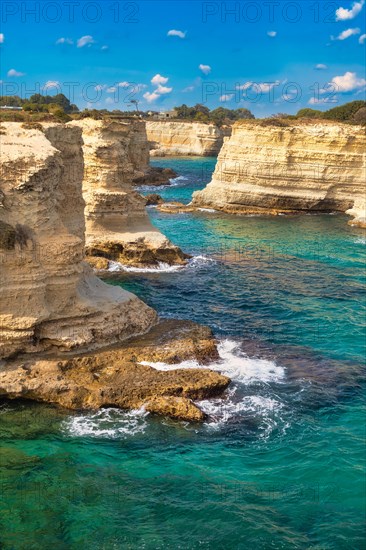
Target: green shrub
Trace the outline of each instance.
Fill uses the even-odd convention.
[[[44,129],[40,123],[36,122],[26,122],[22,124],[22,128],[29,130],[37,130],[43,132],[44,132]]]
[[[260,120],[260,125],[264,127],[268,127],[271,126],[276,127],[280,127],[284,128],[289,126],[289,123],[282,119],[276,118],[268,118]]]
[[[331,120],[342,122],[352,122],[353,118],[357,111],[366,106],[366,101],[358,100],[359,101],[354,101],[331,109],[323,113],[323,117],[326,119]]]

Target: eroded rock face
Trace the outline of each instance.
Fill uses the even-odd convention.
[[[51,349],[62,351],[74,349],[94,349],[126,339],[132,335],[146,332],[157,320],[156,313],[132,294],[104,283],[95,277],[91,269],[84,261],[84,203],[81,191],[84,167],[80,128],[54,124],[44,125],[43,132],[36,129],[24,129],[20,123],[4,123],[1,137],[0,230],[0,263],[1,275],[0,298],[0,358],[21,352],[39,352]]]
[[[0,369],[0,395],[13,399],[23,398],[60,405],[70,409],[95,409],[105,406],[115,406],[125,409],[135,409],[144,406],[148,411],[180,419],[196,421],[204,421],[205,415],[192,400],[198,400],[220,395],[231,382],[228,378],[206,368],[158,370],[141,362],[162,362],[174,365],[188,358],[196,359],[201,364],[217,358],[216,346],[211,331],[207,328],[185,321],[163,321],[152,329],[143,339],[131,339],[114,348],[80,356],[71,356],[67,358],[45,356],[41,358],[25,356],[9,362]]]
[[[151,150],[150,155],[155,156],[217,156],[222,146],[224,136],[230,135],[231,130],[229,127],[225,128],[219,128],[215,125],[196,122],[158,121],[147,121],[146,124],[147,137],[151,145]]]
[[[345,212],[352,209],[349,213],[356,216],[356,223],[365,223],[365,195],[366,191],[365,150],[366,142],[365,131],[362,127],[328,122],[290,122],[283,127],[273,126],[262,126],[260,121],[237,122],[233,127],[232,136],[224,142],[212,180],[202,191],[193,194],[192,206],[208,207],[234,213],[270,213],[306,211],[325,212],[336,211]]]
[[[146,136],[145,121],[114,121],[85,119],[71,122],[68,126],[81,128],[84,143],[83,147],[85,166],[85,172],[83,182],[83,195],[86,205],[85,209],[86,231],[86,257],[100,257],[139,267],[155,265],[162,261],[171,264],[186,264],[186,255],[152,225],[145,208],[145,199],[132,188],[133,182],[143,179],[149,170],[149,148]],[[94,267],[98,265],[93,258],[91,262]]]

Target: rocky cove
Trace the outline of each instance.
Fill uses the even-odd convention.
[[[191,205],[189,212],[161,212],[158,207],[147,209],[153,228],[192,258],[186,266],[170,266],[164,269],[129,268],[99,273],[106,285],[84,261],[85,181],[85,130],[74,124],[42,126],[43,130],[4,124],[0,134],[3,169],[1,184],[0,313],[1,317],[0,408],[2,487],[1,542],[9,549],[26,546],[112,548],[218,548],[308,548],[316,546],[340,548],[362,547],[365,490],[357,474],[364,460],[364,370],[365,342],[362,330],[364,287],[365,230],[346,224],[350,217],[302,210],[287,215],[239,214]],[[150,165],[177,172],[179,178],[160,188],[134,189],[130,178],[147,178],[145,170],[132,171],[127,155],[128,175],[121,178],[125,195],[157,191],[165,201],[187,203],[212,180],[217,158],[196,156],[153,158]],[[105,164],[91,156],[93,189],[109,192],[104,182],[113,166],[111,148],[119,161],[132,129],[106,131],[106,151],[102,150],[104,130],[88,121]],[[102,204],[97,196],[92,205],[99,237]],[[116,202],[120,233],[128,216]],[[105,220],[108,232],[110,211],[108,207]]]
[[[0,381],[0,394],[7,397],[33,399],[75,408],[96,408],[110,405],[125,408],[140,408],[183,419],[204,420],[204,414],[191,399],[215,397],[228,386],[230,379],[208,369],[156,373],[153,368],[140,363],[152,359],[172,364],[192,358],[205,366],[217,356],[215,341],[209,329],[190,323],[159,321],[156,312],[132,294],[97,278],[95,271],[106,271],[111,260],[129,266],[146,267],[164,264],[185,266],[188,256],[168,239],[151,223],[146,210],[146,199],[135,190],[135,184],[166,183],[163,176],[170,171],[149,166],[150,131],[142,121],[125,121],[84,119],[65,124],[44,124],[30,129],[18,123],[7,123],[2,127],[1,238],[1,329],[0,348],[3,360]],[[346,211],[355,216],[353,223],[363,226],[365,218],[365,153],[365,137],[363,128],[331,124],[298,124],[286,127],[271,126],[251,121],[234,124],[231,136],[225,137],[212,180],[204,190],[194,193],[191,205],[159,205],[162,212],[190,212],[206,208],[237,214],[271,214],[313,211],[317,212]],[[197,145],[197,132],[192,133],[192,124],[163,122],[149,125],[160,125],[161,147],[169,141],[186,145],[191,134],[190,155],[202,155],[202,141]],[[213,152],[212,141],[206,152]],[[213,133],[207,124],[208,136]]]
[[[179,418],[202,420],[204,416],[190,398],[217,395],[228,385],[229,379],[211,371],[155,373],[153,369],[139,365],[139,361],[153,357],[175,363],[181,356],[195,358],[206,364],[215,353],[215,343],[211,332],[198,326],[173,326],[157,329],[160,325],[155,311],[129,292],[102,282],[85,262],[85,249],[110,254],[110,248],[129,241],[129,258],[143,257],[147,242],[155,250],[170,248],[181,262],[185,256],[151,225],[144,209],[145,200],[130,187],[130,179],[135,173],[134,158],[144,150],[145,142],[138,144],[140,128],[134,124],[124,127],[89,121],[83,124],[44,124],[40,127],[28,128],[18,123],[7,123],[2,126],[1,143],[2,171],[1,176],[1,282],[0,337],[1,371],[0,395],[10,398],[24,398],[60,404],[70,408],[99,407],[107,404],[131,408],[146,406],[149,410]],[[118,347],[122,342],[143,334],[153,334],[142,338],[148,348],[138,352],[132,343],[128,349]],[[132,237],[112,231],[122,226],[138,238],[133,245]],[[95,351],[116,345],[118,349],[103,356]],[[130,158],[126,153],[134,138]],[[121,397],[119,390],[125,392],[125,397]],[[144,390],[142,379],[147,379]],[[117,176],[122,185],[117,186]]]

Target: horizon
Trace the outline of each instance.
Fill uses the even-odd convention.
[[[293,115],[300,109],[308,107],[324,111],[355,100],[365,100],[366,84],[364,62],[366,38],[364,21],[365,1],[352,2],[344,0],[326,4],[281,1],[273,2],[181,2],[141,2],[46,2],[2,3],[0,43],[2,58],[0,78],[2,95],[18,95],[24,99],[35,93],[50,95],[62,93],[80,108],[133,111],[130,100],[138,100],[140,111],[168,111],[179,105],[203,104],[212,110],[221,106],[230,109],[247,108],[259,119],[280,111]],[[18,39],[19,23],[27,23],[22,25],[22,41]]]

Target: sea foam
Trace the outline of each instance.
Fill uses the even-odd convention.
[[[146,267],[136,267],[125,265],[119,262],[109,260],[109,264],[108,271],[112,273],[119,272],[144,273],[168,273],[180,271],[184,269],[202,267],[208,264],[213,264],[217,262],[216,260],[210,258],[203,255],[198,255],[193,257],[188,261],[186,265],[171,265],[167,263],[163,262],[159,262],[156,266]]]
[[[220,358],[217,362],[210,363],[209,368],[218,371],[234,380],[232,381],[248,384],[259,382],[267,383],[272,382],[281,382],[285,375],[285,370],[282,366],[278,366],[275,362],[264,359],[255,358],[251,358],[239,352],[239,343],[233,340],[225,339],[218,343],[218,350]],[[144,361],[141,364],[150,366],[158,370],[166,371],[181,368],[207,368],[202,366],[195,360],[189,360],[173,365],[160,362],[150,362]]]
[[[76,437],[116,438],[123,438],[132,436],[145,431],[147,425],[146,421],[146,417],[149,413],[142,408],[135,410],[125,411],[114,408],[104,408],[95,412],[87,413],[73,416],[64,421],[62,427],[67,434]]]

